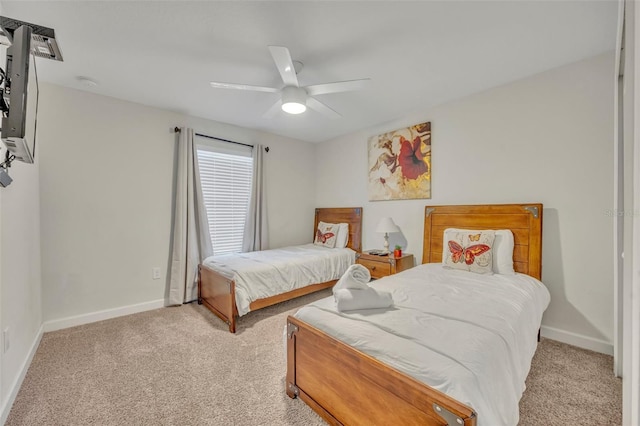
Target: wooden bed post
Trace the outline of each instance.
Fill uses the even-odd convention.
[[[296,332],[298,331],[298,327],[290,322],[287,322],[287,326],[286,330],[287,334],[287,359],[286,390],[288,396],[293,399],[298,396],[298,389],[295,383],[295,346]]]
[[[235,283],[218,272],[199,264],[199,280],[198,284],[199,294],[198,302],[203,304],[212,312],[227,324],[231,333],[235,333],[236,327],[236,317],[237,313],[235,305]]]

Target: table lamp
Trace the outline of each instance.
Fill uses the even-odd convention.
[[[384,217],[379,223],[375,231],[379,233],[384,233],[384,240],[385,238],[384,247],[384,252],[388,254],[389,252],[389,246],[388,235],[389,233],[400,232],[400,230],[390,217]]]

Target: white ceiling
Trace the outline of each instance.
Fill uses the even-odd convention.
[[[177,1],[84,1],[1,1],[2,15],[54,28],[65,62],[37,59],[40,80],[218,121],[313,142],[322,141],[403,117],[419,110],[614,49],[617,19],[617,1],[509,1],[371,1],[199,2]],[[278,98],[278,94],[214,89],[209,84],[211,80],[280,87],[282,83],[267,46],[280,45],[288,47],[294,60],[305,63],[298,77],[302,86],[349,79],[372,78],[367,88],[361,91],[321,95],[317,98],[344,116],[333,121],[311,110],[296,117],[280,112],[271,120],[262,116]],[[94,88],[85,88],[76,78],[86,76],[100,83]]]

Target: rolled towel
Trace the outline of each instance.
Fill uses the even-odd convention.
[[[355,264],[350,266],[334,286],[333,289],[334,294],[338,289],[366,289],[370,287],[366,284],[371,280],[371,276],[369,270],[360,264]]]
[[[355,310],[386,308],[393,305],[393,301],[391,293],[378,291],[372,288],[367,286],[367,289],[339,289],[334,292],[334,297],[336,302],[337,310],[341,312]]]

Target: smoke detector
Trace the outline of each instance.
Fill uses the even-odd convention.
[[[97,86],[99,84],[95,81],[87,77],[79,76],[75,79],[83,86],[87,88],[92,88]]]

